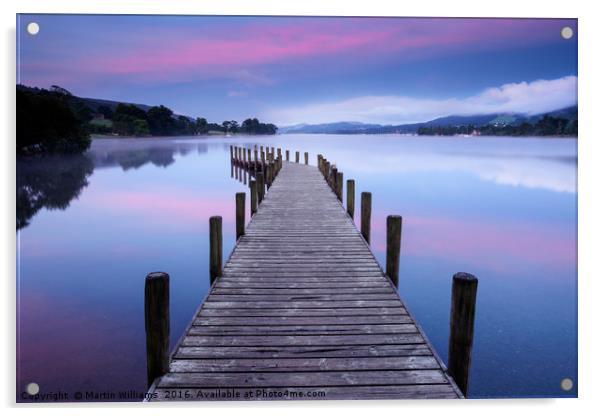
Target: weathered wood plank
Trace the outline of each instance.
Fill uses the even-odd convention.
[[[285,359],[279,358],[265,359],[246,359],[242,358],[232,359],[200,359],[196,360],[184,359],[173,360],[170,365],[170,371],[175,373],[198,372],[291,372],[314,371],[355,371],[378,370],[398,370],[425,369],[434,370],[439,369],[439,364],[433,356],[404,356],[400,357],[323,358],[294,358]]]

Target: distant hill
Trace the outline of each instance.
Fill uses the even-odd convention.
[[[368,124],[357,122],[339,122],[320,124],[302,124],[279,128],[279,132],[285,134],[298,133],[331,134],[416,134],[421,127],[466,126],[482,127],[487,125],[498,126],[516,126],[526,122],[534,124],[545,116],[562,117],[570,121],[577,120],[578,110],[577,105],[566,108],[531,116],[513,113],[501,113],[461,116],[455,115],[443,117],[420,123],[393,125]]]
[[[316,124],[312,125],[308,124],[300,124],[289,126],[279,127],[279,133],[337,133],[341,131],[363,131],[367,129],[383,127],[377,124],[367,124],[359,122],[333,122],[335,123]]]

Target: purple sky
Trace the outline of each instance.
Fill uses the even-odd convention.
[[[235,17],[48,15],[18,15],[18,82],[32,86],[47,87],[55,83],[70,90],[76,95],[156,105],[163,104],[182,114],[205,117],[212,121],[257,117],[283,126],[303,122],[357,121],[391,124],[422,121],[451,114],[475,114],[502,111],[534,114],[576,104],[577,60],[577,22],[573,19],[470,19]],[[27,35],[26,26],[31,20],[40,24],[40,32],[35,36]],[[565,25],[573,28],[575,36],[567,41],[559,33]]]

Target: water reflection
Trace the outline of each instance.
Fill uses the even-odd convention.
[[[77,198],[88,184],[88,178],[96,168],[102,168],[119,166],[125,171],[137,169],[149,163],[158,167],[168,167],[174,163],[176,154],[184,156],[196,149],[199,154],[207,153],[207,143],[201,143],[141,139],[105,139],[94,141],[89,151],[82,155],[52,155],[29,158],[21,158],[17,159],[16,224],[17,231],[29,225],[31,219],[43,208],[66,210],[73,199]]]
[[[16,191],[16,226],[17,230],[27,226],[34,215],[43,208],[65,210],[73,199],[78,197],[83,189],[88,185],[88,177],[93,173],[93,162],[85,155],[69,155],[67,156],[52,156],[17,160]]]

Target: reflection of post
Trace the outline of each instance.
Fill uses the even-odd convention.
[[[238,192],[240,193],[236,193],[235,199],[236,205],[236,241],[245,233],[244,227],[245,229],[245,201],[246,193],[242,192]]]
[[[169,336],[170,328],[169,305],[169,274],[161,272],[148,273],[145,282],[145,293],[144,297],[146,344],[147,360],[147,384],[149,388],[156,378],[161,376],[168,372],[169,368]]]
[[[474,325],[478,279],[474,276],[468,273],[457,273],[453,276],[450,321],[450,331],[448,355],[448,370],[458,386],[465,396],[467,396],[471,358],[471,354],[473,339]]]
[[[256,213],[257,209],[257,181],[255,180],[251,180],[249,181],[250,193],[250,206],[251,216],[252,216]]]
[[[370,242],[370,232],[371,210],[371,206],[372,196],[370,192],[361,192],[361,233],[364,238],[369,245]]]
[[[355,200],[355,181],[351,179],[347,181],[347,188],[346,192],[347,200],[347,212],[353,220],[354,216]]]
[[[399,273],[400,248],[402,225],[402,217],[397,215],[389,215],[387,218],[387,246],[386,269],[386,273],[396,287],[398,287]]]
[[[210,240],[210,285],[222,274],[222,216],[212,216],[209,220],[210,230],[209,234]]]

